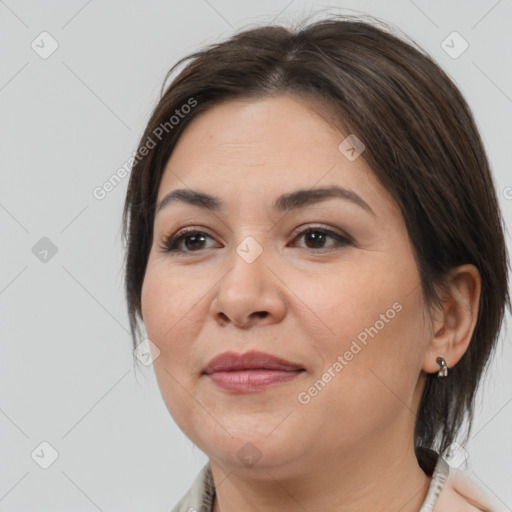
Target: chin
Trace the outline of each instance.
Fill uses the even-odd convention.
[[[256,434],[252,432],[242,432],[238,429],[230,429],[231,437],[225,436],[219,439],[215,438],[203,439],[194,443],[215,463],[230,471],[248,471],[256,473],[263,471],[265,477],[269,477],[267,472],[273,473],[283,467],[288,467],[298,461],[303,460],[303,449],[299,450],[290,432],[284,432],[284,438],[270,434]]]

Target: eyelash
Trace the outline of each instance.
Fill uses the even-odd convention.
[[[185,254],[200,253],[207,249],[201,249],[197,251],[185,251],[177,248],[181,241],[195,235],[204,235],[207,237],[212,238],[208,234],[193,227],[189,227],[183,229],[175,235],[165,237],[160,246],[160,250],[165,253],[181,253]],[[321,227],[310,226],[304,229],[295,233],[294,240],[307,233],[321,233],[335,239],[338,243],[338,247],[353,245],[353,241],[351,239],[331,230]],[[318,249],[309,249],[314,252],[326,252],[332,250],[328,248],[322,248]]]

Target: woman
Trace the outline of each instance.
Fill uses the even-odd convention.
[[[380,25],[341,15],[291,30],[276,25],[247,30],[178,61],[190,60],[160,98],[142,137],[130,179],[123,218],[126,253],[126,290],[134,347],[139,344],[138,318],[145,324],[161,394],[174,421],[210,459],[174,511],[375,510],[413,511],[498,510],[472,486],[462,486],[442,456],[452,449],[465,419],[471,424],[477,385],[495,347],[506,305],[510,306],[507,282],[507,258],[502,222],[487,157],[468,105],[455,85],[425,52]]]

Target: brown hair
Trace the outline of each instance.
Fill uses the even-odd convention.
[[[123,214],[123,240],[127,247],[125,258],[125,287],[133,345],[137,346],[138,316],[142,321],[140,295],[152,241],[156,200],[164,168],[184,128],[200,113],[223,101],[244,98],[259,98],[279,94],[293,94],[330,109],[331,117],[342,132],[354,134],[365,144],[364,159],[401,209],[414,249],[424,296],[429,307],[441,304],[437,289],[452,267],[467,263],[475,264],[483,278],[478,318],[469,348],[445,379],[428,373],[416,420],[415,444],[444,452],[454,440],[466,417],[468,421],[467,439],[471,428],[476,390],[496,345],[506,305],[510,306],[508,287],[508,264],[503,224],[488,160],[470,108],[454,83],[424,50],[394,34],[389,26],[372,16],[369,23],[360,16],[333,15],[328,18],[292,29],[281,26],[263,26],[238,32],[226,41],[214,44],[181,59],[170,70],[164,82],[160,96],[141,139],[130,177]],[[164,92],[165,83],[178,66],[187,61],[187,65],[173,80]]]

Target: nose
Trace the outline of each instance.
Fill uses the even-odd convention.
[[[226,325],[231,323],[240,328],[247,329],[253,325],[261,326],[281,321],[285,314],[286,308],[282,283],[276,276],[276,269],[272,269],[269,259],[265,257],[265,251],[250,264],[235,251],[233,251],[231,268],[220,281],[217,294],[212,301],[211,308],[212,314],[220,325]]]

